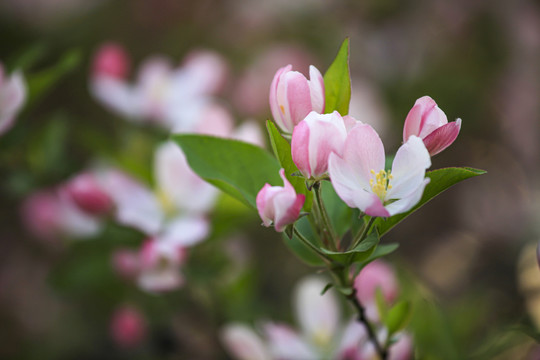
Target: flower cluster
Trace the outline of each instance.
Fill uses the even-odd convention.
[[[224,327],[222,334],[223,341],[230,354],[239,360],[270,360],[274,359],[301,360],[333,359],[342,360],[372,359],[376,356],[373,346],[368,340],[366,329],[353,318],[344,324],[341,320],[338,300],[333,292],[329,291],[321,296],[320,291],[326,284],[320,277],[308,277],[301,280],[296,287],[294,308],[299,330],[285,324],[266,321],[259,324],[260,336],[245,324],[233,323]],[[355,280],[358,300],[370,305],[368,316],[377,323],[379,318],[375,305],[375,290],[381,291],[386,300],[390,303],[394,301],[399,290],[393,269],[387,264],[381,261],[376,261],[366,266]],[[390,359],[397,360],[411,359],[412,353],[412,341],[409,334],[402,332],[392,338],[396,342],[392,348]],[[379,325],[378,336],[384,341],[386,331],[383,325]]]
[[[431,165],[430,157],[442,151],[455,140],[460,130],[461,120],[449,123],[445,114],[432,99],[426,96],[418,99],[406,118],[403,133],[403,145],[398,149],[390,169],[386,168],[385,150],[377,132],[369,125],[336,111],[323,115],[325,90],[321,73],[312,66],[310,70],[311,80],[307,80],[304,76],[291,70],[291,65],[278,70],[270,87],[270,104],[276,124],[286,133],[292,133],[291,146],[292,159],[305,180],[317,182],[329,178],[337,194],[349,207],[358,209],[367,215],[375,217],[387,217],[406,212],[418,203],[429,180],[424,174]],[[258,209],[266,227],[273,221],[277,231],[282,231],[285,224],[292,224],[297,220],[289,215],[298,214],[297,203],[288,201],[273,204],[270,211],[266,203],[258,203]],[[266,197],[266,185],[258,196]]]

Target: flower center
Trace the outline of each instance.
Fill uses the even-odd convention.
[[[381,169],[377,174],[372,168],[371,174],[375,176],[375,179],[370,179],[370,184],[372,192],[378,196],[380,200],[384,203],[386,196],[388,190],[392,188],[392,186],[388,184],[393,177],[391,174],[390,170],[386,171]]]

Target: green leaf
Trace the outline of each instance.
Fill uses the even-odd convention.
[[[326,285],[321,292],[320,296],[321,294],[321,296],[325,294],[329,289],[333,287],[333,283],[330,283],[326,284]]]
[[[265,150],[254,145],[239,141],[203,135],[183,134],[176,134],[171,137],[183,150],[190,166],[200,177],[256,210],[256,196],[266,182],[275,185],[282,185],[282,181],[279,175],[280,166],[274,157]]]
[[[388,330],[388,337],[390,337],[397,332],[403,329],[407,324],[410,318],[411,313],[410,309],[411,307],[409,301],[401,301],[392,307],[387,313],[385,317],[385,324]]]
[[[65,53],[57,64],[40,72],[26,75],[26,79],[28,88],[28,106],[34,103],[49,91],[66,75],[78,66],[82,59],[81,52],[77,50],[72,50]]]
[[[386,318],[388,311],[388,305],[384,297],[384,295],[382,291],[380,286],[375,289],[375,301],[380,319],[384,322]]]
[[[303,208],[305,211],[309,212],[311,208],[313,196],[312,192],[307,189],[304,178],[300,176],[292,176],[293,173],[298,172],[298,169],[292,160],[291,147],[289,143],[280,133],[274,124],[269,120],[267,120],[267,128],[270,139],[271,145],[275,155],[285,172],[286,177],[293,186],[298,194],[304,194],[306,198]]]
[[[301,260],[307,264],[313,266],[324,266],[325,264],[323,260],[311,249],[299,240],[295,234],[290,238],[284,234],[283,238],[285,243],[294,254]],[[307,240],[312,242],[317,248],[320,248],[320,244],[319,244],[314,241],[316,235],[313,232],[307,217],[303,217],[295,223],[296,230],[300,232]]]
[[[347,115],[349,111],[349,107],[351,95],[351,84],[349,66],[349,38],[346,38],[343,42],[334,61],[330,66],[324,76],[325,94],[325,113],[330,113],[337,110],[341,115]]]
[[[427,173],[426,176],[432,179],[425,189],[422,198],[418,204],[406,213],[396,215],[386,219],[380,218],[376,220],[375,225],[381,237],[382,236],[405,218],[414,212],[433,198],[455,184],[472,177],[478,176],[486,173],[486,171],[467,167],[459,168],[453,167],[434,170]]]
[[[346,265],[349,265],[358,262],[363,262],[371,256],[375,250],[379,241],[379,237],[376,231],[373,231],[370,235],[366,237],[363,241],[354,248],[348,251],[344,252],[337,252],[328,250],[323,248],[321,251],[328,255],[332,259]]]

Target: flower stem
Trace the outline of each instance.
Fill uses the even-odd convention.
[[[316,203],[323,225],[323,235],[327,238],[330,246],[331,250],[337,251],[339,246],[338,243],[338,238],[327,212],[322,199],[322,190],[321,183],[319,182],[314,185]]]
[[[358,321],[363,324],[366,329],[369,339],[374,346],[376,351],[379,356],[380,360],[387,360],[389,353],[387,348],[380,343],[371,324],[367,318],[365,312],[364,308],[358,299],[356,295],[356,289],[353,287],[352,293],[346,297],[353,305],[358,313]]]
[[[333,262],[333,260],[329,258],[326,254],[322,253],[319,249],[308,240],[295,228],[293,229],[294,233],[302,243],[307,246],[321,257],[321,258],[327,262]]]
[[[375,217],[371,217],[368,223],[363,228],[355,237],[352,242],[352,245],[350,249],[353,249],[360,244],[365,237],[369,234],[369,230],[370,230],[376,218]]]

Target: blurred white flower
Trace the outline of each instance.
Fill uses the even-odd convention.
[[[26,99],[26,86],[21,71],[16,71],[9,76],[8,77],[1,63],[0,64],[0,135],[6,132],[14,123],[16,117]]]

